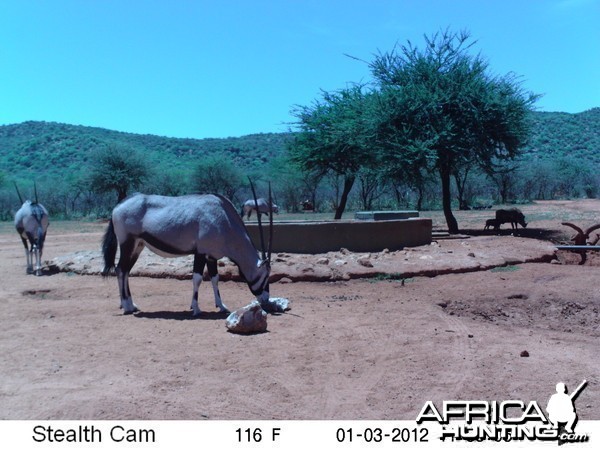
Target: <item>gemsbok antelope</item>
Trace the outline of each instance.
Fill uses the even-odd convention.
[[[28,274],[42,275],[42,269],[41,264],[44,244],[49,223],[48,212],[44,206],[38,202],[37,195],[37,188],[35,188],[35,202],[28,200],[24,201],[15,183],[19,199],[22,204],[21,208],[16,212],[14,221],[15,227],[21,238],[25,249],[27,264],[26,270]],[[33,260],[35,257],[35,269]]]
[[[272,219],[268,250],[265,254],[264,240],[261,229],[262,259],[258,254],[239,215],[230,201],[219,195],[193,195],[177,197],[137,194],[124,200],[114,208],[102,245],[105,265],[102,275],[107,276],[115,265],[117,246],[120,250],[120,257],[116,268],[122,308],[127,315],[139,310],[133,301],[128,282],[129,273],[145,246],[160,256],[173,257],[185,255],[194,255],[193,272],[193,293],[191,307],[194,317],[201,313],[198,303],[198,291],[206,264],[212,283],[216,306],[222,312],[230,312],[222,301],[218,288],[217,260],[225,256],[237,264],[252,293],[266,310],[269,305],[270,251],[272,237]]]
[[[258,198],[257,200],[251,199],[247,200],[242,206],[240,214],[243,219],[244,215],[248,219],[250,219],[252,211],[256,211],[258,218],[262,214],[269,216],[273,213],[279,213],[279,207],[271,201],[267,201],[266,199],[262,198]]]

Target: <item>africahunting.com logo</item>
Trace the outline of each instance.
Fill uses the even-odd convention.
[[[574,401],[588,384],[585,379],[570,395],[564,382],[556,384],[556,392],[549,399],[545,413],[536,401],[525,402],[518,400],[498,401],[444,401],[441,410],[431,401],[426,402],[416,420],[417,424],[436,422],[442,426],[441,441],[518,441],[531,440],[556,441],[560,444],[570,442],[588,442],[589,434],[576,434],[577,415]]]

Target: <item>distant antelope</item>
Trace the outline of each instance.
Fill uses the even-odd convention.
[[[264,214],[270,217],[270,213],[279,213],[279,207],[271,201],[268,201],[263,198],[258,198],[256,202],[252,199],[247,200],[242,206],[240,214],[242,218],[246,216],[248,220],[251,217],[252,211],[256,211],[257,215]],[[268,207],[270,203],[271,207]]]
[[[194,317],[201,313],[198,303],[198,292],[205,264],[211,278],[216,306],[222,312],[229,312],[219,295],[217,260],[226,256],[237,264],[251,291],[263,306],[269,301],[270,251],[272,236],[272,219],[268,250],[266,254],[261,227],[262,259],[258,254],[241,219],[230,201],[219,195],[194,195],[175,197],[137,194],[125,200],[115,207],[103,241],[103,252],[105,264],[103,275],[107,275],[115,265],[117,245],[120,249],[120,258],[116,268],[122,308],[127,315],[139,310],[133,301],[128,281],[130,271],[145,246],[161,256],[170,257],[194,254],[193,275],[193,293],[191,307]]]
[[[49,223],[48,213],[45,207],[37,201],[37,190],[35,187],[35,203],[29,200],[23,201],[20,193],[15,183],[19,199],[22,204],[21,208],[16,212],[14,221],[15,227],[21,238],[25,249],[27,264],[27,274],[33,273],[38,276],[42,274],[41,262],[44,244]],[[35,270],[32,262],[35,256]]]

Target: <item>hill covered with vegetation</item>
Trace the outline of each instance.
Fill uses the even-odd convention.
[[[269,133],[222,139],[189,139],[175,138],[119,132],[101,128],[63,124],[59,123],[30,121],[19,124],[0,126],[0,170],[6,177],[18,179],[34,178],[40,180],[55,176],[64,177],[86,169],[97,151],[105,147],[114,147],[125,152],[130,151],[140,152],[153,166],[160,166],[161,171],[190,168],[206,157],[217,155],[223,156],[237,166],[253,169],[284,153],[285,143],[289,135]]]
[[[600,162],[600,108],[594,108],[580,113],[574,114],[559,112],[533,112],[532,117],[532,125],[530,141],[525,150],[525,155],[543,158],[573,157],[579,159],[583,162],[596,163]]]
[[[93,215],[96,210],[104,212],[116,201],[110,195],[100,199],[89,184],[89,174],[100,151],[111,147],[125,154],[134,153],[141,156],[149,168],[148,180],[141,190],[173,194],[198,191],[198,181],[208,170],[207,161],[212,161],[212,167],[225,164],[234,169],[240,185],[244,183],[246,174],[258,179],[274,181],[274,188],[284,209],[294,209],[303,198],[313,198],[321,210],[328,210],[337,200],[339,179],[324,177],[310,184],[308,179],[287,164],[287,145],[293,137],[293,133],[268,133],[218,139],[184,139],[119,132],[101,128],[31,121],[18,124],[0,126],[0,218],[7,219],[11,217],[16,200],[13,182],[17,182],[25,193],[31,192],[34,179],[45,195],[46,202],[63,216]],[[507,180],[493,179],[484,174],[472,173],[466,186],[466,200],[471,203],[506,200],[506,196],[515,200],[598,195],[600,180],[594,169],[600,161],[600,107],[576,114],[557,112],[531,112],[532,129],[528,145]],[[386,185],[386,179],[378,180],[379,188],[364,194],[366,186],[359,183],[352,200],[356,208],[377,208],[414,207],[414,194],[407,188]],[[432,181],[424,194],[424,207],[435,208],[439,197],[438,186]],[[496,194],[506,182],[511,186],[507,192]],[[236,202],[247,194],[242,187],[242,193],[233,194]]]

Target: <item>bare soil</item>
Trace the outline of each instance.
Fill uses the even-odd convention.
[[[590,382],[575,403],[580,420],[600,419],[600,359],[598,349],[600,334],[600,293],[598,289],[599,257],[592,251],[584,265],[579,265],[580,255],[555,251],[554,242],[568,242],[572,230],[559,224],[567,220],[585,228],[600,221],[600,201],[542,202],[521,207],[530,225],[524,230],[482,231],[483,225],[494,211],[468,211],[456,213],[465,235],[454,239],[436,239],[431,245],[395,252],[356,254],[342,250],[324,255],[275,255],[271,295],[291,300],[291,312],[269,316],[267,333],[240,336],[225,331],[225,315],[215,312],[210,282],[201,286],[200,305],[204,314],[194,319],[190,312],[191,288],[189,261],[144,256],[130,284],[141,313],[125,316],[119,308],[116,279],[99,277],[98,249],[104,224],[51,223],[44,258],[48,261],[44,276],[26,275],[22,244],[9,223],[0,225],[0,419],[414,419],[427,400],[535,400],[544,406],[560,380],[573,390],[584,378]],[[253,299],[245,283],[224,280],[220,286],[222,297],[231,310],[247,305]],[[224,261],[220,270],[226,280],[236,280],[236,268]],[[441,214],[422,212],[422,217],[433,217],[436,232],[444,230]]]

